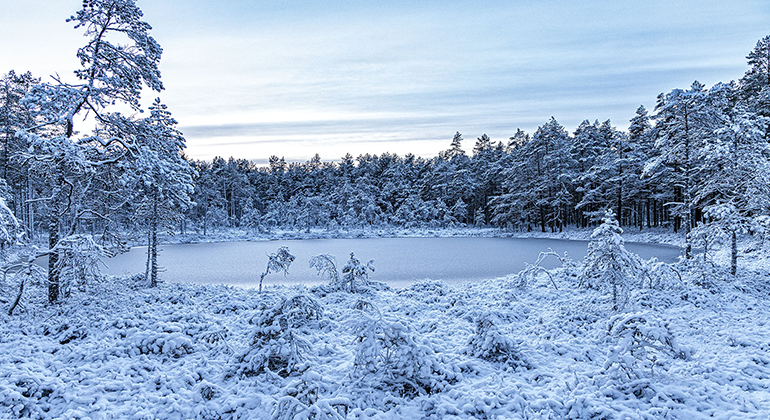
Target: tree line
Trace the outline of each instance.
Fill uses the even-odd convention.
[[[291,163],[272,155],[267,166],[257,166],[244,159],[216,157],[212,162],[191,161],[198,174],[192,207],[183,219],[205,234],[213,227],[244,227],[265,230],[277,228],[307,229],[317,228],[340,229],[374,226],[421,227],[490,226],[518,230],[560,231],[567,226],[586,227],[596,224],[607,208],[613,210],[621,226],[638,228],[667,227],[688,236],[688,246],[699,237],[737,234],[763,228],[770,211],[768,144],[770,137],[770,35],[758,41],[748,58],[749,69],[740,80],[707,87],[696,81],[689,87],[660,94],[651,113],[640,105],[625,132],[617,129],[610,121],[583,121],[571,134],[553,117],[531,134],[519,130],[505,141],[493,141],[485,134],[477,138],[470,154],[464,150],[462,134],[456,133],[448,148],[432,158],[393,154],[345,156],[338,161],[325,162],[317,155],[305,163]]]
[[[59,300],[64,258],[90,242],[107,250],[120,248],[122,232],[145,231],[148,242],[148,282],[157,281],[157,233],[163,229],[209,233],[212,228],[233,227],[269,231],[276,229],[490,226],[514,230],[560,231],[567,226],[587,227],[596,223],[611,208],[622,226],[639,228],[666,227],[686,233],[688,247],[700,238],[729,237],[766,227],[770,209],[770,148],[770,36],[760,39],[748,57],[749,69],[740,80],[707,88],[699,83],[659,95],[652,114],[640,106],[626,131],[619,130],[609,121],[584,121],[571,134],[553,117],[531,134],[519,130],[505,141],[494,141],[485,134],[477,138],[470,153],[465,151],[463,135],[456,133],[448,148],[432,158],[392,154],[350,156],[328,163],[317,155],[306,162],[288,162],[274,155],[264,167],[242,159],[217,157],[211,161],[190,160],[184,156],[185,140],[168,108],[157,98],[142,118],[121,114],[116,105],[144,112],[139,96],[143,89],[159,92],[163,89],[158,68],[162,49],[149,34],[150,28],[133,0],[90,0],[68,21],[85,33],[86,43],[76,52],[81,64],[72,82],[57,76],[47,83],[29,73],[7,72],[0,80],[0,197],[19,223],[5,226],[28,240],[47,236],[49,300]]]

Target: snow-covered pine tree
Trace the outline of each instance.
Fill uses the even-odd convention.
[[[363,286],[368,285],[369,273],[375,271],[373,266],[374,260],[371,260],[364,265],[351,251],[350,258],[342,269],[343,277],[343,282],[347,284],[349,292],[353,292],[357,283]]]
[[[748,106],[749,110],[754,112],[764,117],[770,117],[770,35],[768,35],[758,41],[754,49],[747,57],[750,68],[740,81],[741,92],[744,100]],[[770,123],[765,126],[765,139],[770,138]]]
[[[28,149],[29,145],[20,137],[16,136],[16,132],[20,129],[34,125],[34,119],[28,107],[23,100],[32,87],[41,81],[29,72],[17,74],[12,70],[0,78],[0,178],[4,179],[11,190],[8,205],[24,228],[28,237],[32,238],[34,231],[35,205],[31,197],[35,182],[28,174],[28,168],[12,158],[21,151]]]
[[[579,277],[579,283],[581,287],[596,289],[612,293],[613,309],[619,309],[625,304],[629,292],[634,283],[639,283],[643,270],[639,256],[630,252],[625,248],[623,239],[621,235],[623,231],[611,210],[607,210],[600,225],[593,231],[586,256],[584,260],[582,273]]]
[[[138,121],[135,125],[137,129],[134,145],[137,151],[135,158],[127,162],[126,182],[136,194],[135,200],[139,202],[139,219],[147,222],[148,233],[148,261],[146,277],[148,286],[157,286],[158,263],[157,265],[158,246],[157,239],[158,230],[176,221],[186,209],[192,206],[191,196],[193,192],[193,179],[195,172],[183,156],[183,151],[186,146],[184,137],[176,128],[177,123],[161,100],[157,97],[150,109],[150,117]]]
[[[645,178],[641,176],[646,161],[651,159],[653,153],[660,153],[654,148],[653,132],[648,113],[645,107],[640,105],[630,123],[626,142],[627,150],[624,155],[625,169],[623,178],[623,184],[626,191],[625,195],[630,203],[636,205],[638,222],[641,230],[646,220],[647,227],[652,227],[659,218],[657,200],[656,196],[659,194],[661,186],[654,182],[652,178]]]
[[[86,197],[88,190],[98,185],[109,186],[105,183],[91,182],[100,167],[116,163],[131,153],[131,139],[120,135],[105,138],[99,135],[81,135],[75,129],[74,122],[77,117],[93,116],[99,124],[110,124],[107,111],[116,103],[124,104],[135,110],[140,110],[140,93],[144,86],[159,92],[163,87],[158,66],[162,51],[158,43],[149,35],[150,25],[141,20],[142,13],[133,0],[89,0],[68,22],[75,22],[75,29],[84,29],[88,42],[76,52],[82,67],[74,72],[78,82],[70,83],[55,75],[53,83],[42,83],[34,87],[27,98],[41,124],[27,128],[21,134],[32,146],[27,158],[40,166],[45,166],[51,188],[49,234],[49,272],[48,297],[50,302],[58,302],[60,279],[57,248],[62,230],[69,223],[71,233],[77,226],[77,220],[84,216],[104,218],[109,216],[95,213],[85,202],[73,210],[69,197]],[[38,135],[40,126],[51,126],[52,130]],[[74,214],[74,220],[66,220],[69,214]]]
[[[731,255],[730,271],[734,276],[737,271],[737,234],[751,230],[755,217],[768,214],[770,203],[767,198],[770,187],[770,176],[767,171],[770,167],[770,147],[764,139],[764,128],[768,120],[750,111],[737,102],[738,90],[734,84],[720,84],[714,86],[708,93],[709,106],[712,110],[713,120],[713,135],[708,137],[700,150],[702,180],[695,190],[694,200],[703,210],[705,222],[699,229],[709,237],[727,236],[730,243]]]
[[[663,181],[672,188],[670,200],[667,204],[675,218],[674,230],[683,229],[686,242],[685,256],[691,259],[692,249],[690,234],[694,225],[694,190],[699,182],[698,175],[700,156],[698,152],[706,138],[712,135],[711,121],[705,99],[706,93],[703,85],[696,81],[687,91],[676,89],[667,94],[659,95],[656,107],[656,137],[655,147],[660,151],[660,155],[647,162],[644,169],[645,176],[664,170],[668,176]]]

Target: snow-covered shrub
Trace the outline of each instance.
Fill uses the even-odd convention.
[[[617,309],[625,305],[629,291],[634,284],[638,284],[645,271],[639,256],[626,250],[622,236],[622,230],[611,211],[607,211],[600,226],[593,231],[586,256],[584,260],[583,271],[579,278],[580,286],[612,293],[613,308]]]
[[[343,281],[347,286],[350,292],[354,291],[356,285],[366,286],[368,285],[369,273],[375,271],[373,266],[374,260],[371,260],[365,264],[362,264],[354,255],[354,253],[350,253],[350,258],[342,270],[343,274]]]
[[[501,332],[496,325],[497,318],[490,314],[485,314],[477,318],[475,334],[470,339],[469,346],[466,350],[466,354],[491,362],[508,364],[514,367],[520,366],[529,367],[527,362],[518,350],[516,345],[512,339]]]
[[[223,389],[218,385],[203,379],[192,389],[193,412],[196,420],[221,420],[225,418],[232,418],[224,415],[224,410],[221,403],[222,398],[226,395]]]
[[[668,263],[658,261],[655,257],[644,263],[645,269],[645,275],[647,278],[650,289],[669,289],[673,287],[683,285],[682,277],[678,270]]]
[[[613,316],[609,321],[609,336],[616,343],[611,346],[604,364],[604,369],[609,377],[631,385],[643,383],[635,382],[653,374],[655,367],[666,368],[667,361],[672,358],[687,359],[691,354],[691,350],[678,344],[670,330],[668,324],[650,313],[632,313]],[[634,390],[635,394],[640,392],[639,388]]]
[[[46,271],[41,267],[34,263],[34,257],[30,256],[23,256],[20,261],[7,264],[0,268],[3,277],[0,286],[0,302],[9,304],[7,311],[8,316],[13,314],[14,310],[22,304],[22,300],[25,290],[28,285],[42,285],[46,278]]]
[[[374,315],[379,315],[380,313],[379,309],[370,301],[365,299],[358,299],[353,306],[353,309]]]
[[[283,272],[286,276],[288,273],[288,269],[295,258],[289,251],[288,247],[279,247],[279,250],[274,254],[269,254],[266,271],[260,275],[259,292],[261,292],[264,278],[272,272]]]
[[[311,321],[317,321],[321,318],[323,311],[319,302],[315,299],[307,295],[300,294],[290,298],[286,299],[281,302],[281,314],[286,317],[291,328],[298,328],[305,325]]]
[[[342,286],[339,274],[337,268],[336,259],[332,256],[328,254],[320,254],[320,255],[313,256],[309,262],[309,268],[316,268],[318,275],[322,277],[326,277],[333,289],[340,289]]]
[[[265,310],[256,322],[256,328],[251,338],[249,347],[243,352],[235,356],[236,364],[230,371],[228,375],[256,375],[266,372],[273,372],[285,378],[294,372],[305,370],[304,355],[310,348],[310,342],[301,335],[300,328],[312,321],[320,319],[322,312],[320,304],[314,299],[305,295],[299,295],[284,300],[270,308]]]
[[[432,394],[441,391],[448,385],[455,382],[457,378],[455,372],[446,367],[431,348],[421,343],[408,327],[400,322],[388,322],[379,317],[374,319],[363,313],[362,319],[355,328],[356,354],[354,362],[354,372],[364,380],[373,381],[372,386],[403,397]]]
[[[69,297],[73,289],[84,291],[87,286],[97,284],[105,278],[100,271],[100,266],[104,266],[103,259],[109,256],[105,248],[95,242],[91,235],[75,234],[61,239],[52,251],[57,252],[59,257],[56,266],[60,276],[60,289],[65,297]]]
[[[12,210],[7,206],[5,198],[0,195],[0,255],[4,261],[5,257],[5,248],[18,242],[23,234],[23,232],[17,219],[14,215]],[[1,183],[5,184],[4,179]]]
[[[199,336],[200,341],[207,343],[212,348],[222,348],[226,353],[232,354],[233,351],[227,339],[229,338],[230,334],[229,330],[225,327],[217,326],[217,328],[213,328],[201,333]]]
[[[137,332],[126,339],[131,343],[129,351],[129,355],[144,354],[153,354],[166,356],[176,358],[192,353],[194,349],[191,339],[176,328],[163,328],[163,331],[143,331]]]
[[[273,420],[317,419],[340,420],[346,418],[351,402],[345,398],[325,398],[324,394],[329,392],[329,388],[322,378],[320,374],[312,370],[306,370],[301,377],[291,382],[281,391],[282,395],[274,405],[272,416]]]
[[[515,277],[515,286],[519,288],[524,288],[532,281],[534,281],[538,274],[543,273],[547,275],[554,288],[558,290],[556,283],[552,274],[550,271],[542,267],[543,261],[548,257],[555,257],[563,266],[568,267],[573,263],[566,253],[562,256],[561,256],[549,248],[547,252],[540,252],[537,259],[534,264],[525,263],[525,269],[519,272]]]
[[[406,297],[429,304],[437,304],[443,302],[448,305],[449,298],[448,297],[452,292],[449,287],[444,281],[438,280],[427,280],[415,283],[406,288],[397,291],[398,296]]]
[[[63,386],[62,382],[56,378],[47,378],[37,372],[28,372],[22,373],[8,374],[0,373],[0,414],[5,413],[11,414],[16,418],[46,418],[46,412],[50,407],[50,397],[61,390]]]

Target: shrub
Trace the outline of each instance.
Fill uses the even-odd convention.
[[[0,270],[2,273],[2,284],[0,284],[0,300],[4,303],[10,303],[7,313],[9,316],[13,314],[14,310],[21,305],[23,296],[27,285],[42,285],[46,278],[46,271],[34,262],[34,256],[23,256],[21,260],[16,262],[4,265]],[[11,284],[16,282],[17,289],[15,291]],[[15,298],[10,298],[10,294],[16,294]],[[5,296],[9,296],[8,300]]]
[[[272,416],[273,420],[317,419],[340,420],[346,418],[351,402],[345,398],[324,398],[323,394],[330,391],[320,374],[312,370],[306,370],[301,377],[291,382],[281,391],[282,395],[274,405]]]
[[[320,319],[322,311],[320,304],[313,298],[303,295],[299,295],[284,300],[265,311],[256,322],[256,328],[251,338],[249,347],[235,357],[236,366],[229,372],[229,376],[236,374],[249,376],[270,372],[286,377],[295,372],[302,372],[306,367],[304,363],[304,355],[310,348],[310,343],[300,333],[300,328],[312,321]]]
[[[613,316],[609,322],[609,335],[615,341],[615,345],[611,346],[604,367],[609,376],[624,383],[632,383],[646,377],[648,370],[650,377],[654,372],[655,366],[665,368],[667,360],[671,358],[687,359],[691,354],[691,350],[677,343],[667,323],[663,322],[651,314],[645,313],[633,313]]]
[[[309,268],[316,268],[318,276],[325,277],[330,281],[331,288],[340,289],[342,286],[339,274],[337,270],[336,259],[332,256],[328,254],[320,254],[320,255],[313,256],[309,262]]]
[[[295,258],[289,251],[288,247],[280,247],[276,254],[268,254],[268,261],[266,271],[260,275],[259,292],[261,293],[262,289],[263,279],[272,272],[283,272],[285,277],[288,273],[288,269]]]
[[[356,374],[374,381],[374,387],[395,393],[400,396],[413,396],[431,394],[442,391],[447,385],[456,382],[456,374],[444,365],[430,347],[420,344],[409,328],[400,322],[386,322],[381,317],[373,318],[362,312],[363,319],[356,325],[355,333],[357,346],[354,364]]]
[[[546,257],[552,256],[559,260],[563,267],[570,267],[573,263],[566,253],[562,256],[561,256],[549,248],[547,252],[540,252],[536,261],[533,265],[526,262],[525,269],[516,274],[515,281],[515,286],[519,288],[524,288],[541,273],[545,273],[548,277],[555,289],[559,290],[550,271],[542,267],[542,264]]]
[[[88,285],[101,282],[104,278],[100,271],[100,266],[104,266],[103,259],[109,256],[105,248],[95,242],[91,235],[82,235],[78,234],[69,236],[60,240],[52,251],[60,253],[56,266],[60,276],[60,287],[65,297],[69,297],[74,288],[84,291]]]
[[[354,255],[351,251],[350,258],[342,270],[344,284],[346,284],[350,292],[354,292],[356,284],[363,286],[368,286],[369,273],[375,271],[373,266],[374,260],[371,260],[365,264],[362,264]]]
[[[495,323],[496,319],[493,315],[485,314],[476,319],[476,331],[470,340],[468,349],[466,349],[466,354],[491,362],[508,364],[515,367],[520,366],[529,367],[529,365],[520,353],[512,339],[500,332]]]

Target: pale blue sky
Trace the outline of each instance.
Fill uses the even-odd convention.
[[[486,132],[494,141],[508,139],[519,127],[531,133],[553,115],[571,132],[583,120],[609,120],[624,130],[640,103],[652,110],[658,93],[689,86],[696,79],[707,85],[740,78],[746,70],[746,56],[760,38],[770,34],[770,1],[648,1],[644,2],[510,1],[272,1],[138,0],[155,37],[164,49],[161,69],[166,89],[160,96],[168,104],[186,136],[189,156],[204,159],[231,155],[262,162],[274,154],[292,160],[308,160],[316,151],[324,160],[336,160],[344,154],[395,152],[432,156],[448,146],[456,130],[464,134],[466,151],[471,149],[476,138]],[[63,20],[78,9],[81,1],[45,0],[23,2],[0,0],[0,72],[32,70],[39,77],[57,72],[68,76],[76,67],[75,51],[82,43],[81,33]]]

